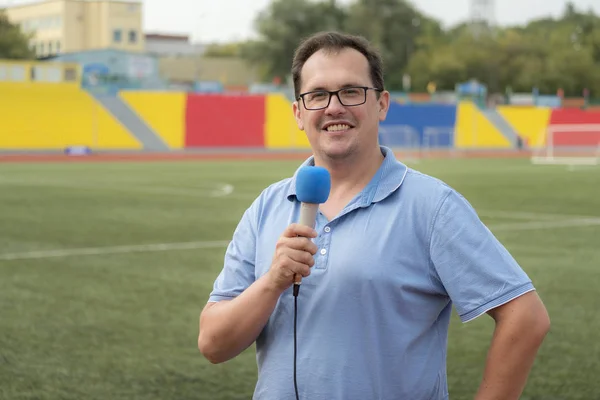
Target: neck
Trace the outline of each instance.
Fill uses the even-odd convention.
[[[335,159],[324,158],[318,159],[315,154],[315,165],[323,166],[329,170],[331,178],[331,197],[343,197],[347,195],[353,195],[361,191],[369,182],[380,167],[384,157],[378,144],[368,151],[355,153],[352,157],[337,160]]]

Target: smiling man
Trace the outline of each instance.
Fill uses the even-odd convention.
[[[296,196],[295,175],[267,187],[244,213],[225,255],[224,265],[200,318],[198,345],[201,352],[214,364],[232,359],[255,342],[259,375],[253,399],[365,400],[379,399],[441,400],[449,398],[446,375],[446,349],[451,312],[454,305],[463,323],[485,314],[492,317],[496,324],[480,386],[475,400],[519,399],[538,350],[549,328],[549,317],[529,277],[481,221],[466,199],[443,182],[414,170],[397,160],[391,150],[378,144],[378,125],[386,116],[391,98],[384,87],[381,57],[363,38],[331,32],[317,34],[303,41],[295,53],[292,68],[296,97],[292,108],[299,128],[305,131],[314,154],[303,165],[319,165],[331,172],[331,195],[320,207],[314,229],[297,225],[300,203]],[[303,276],[297,311],[298,332],[294,331],[294,302],[292,287],[295,273]],[[298,346],[297,359],[293,358],[296,333]],[[297,365],[297,393],[294,383]]]

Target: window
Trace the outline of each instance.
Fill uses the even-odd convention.
[[[113,31],[113,42],[118,43],[120,43],[122,39],[122,33],[120,29],[117,29]]]
[[[24,66],[20,65],[16,65],[11,68],[9,65],[9,70],[7,75],[9,76],[8,80],[13,81],[26,81],[26,71]]]
[[[77,77],[77,72],[74,68],[68,67],[64,69],[64,80],[69,82],[74,81],[76,81]]]
[[[135,30],[131,30],[129,33],[129,43],[136,43],[137,39],[137,32]]]
[[[44,73],[40,80],[42,80],[46,82],[52,82],[56,83],[62,81],[62,67],[46,67],[43,69]]]
[[[23,31],[28,32],[33,31],[53,29],[57,29],[61,28],[63,24],[63,20],[61,15],[52,15],[38,18],[30,19],[22,21],[21,24]]]

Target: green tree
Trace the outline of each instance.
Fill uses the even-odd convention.
[[[273,77],[280,77],[283,81],[289,77],[294,50],[297,46],[300,39],[322,30],[342,30],[346,12],[338,6],[335,0],[316,2],[308,0],[274,0],[267,9],[260,13],[255,22],[256,29],[258,34],[258,39],[247,43],[242,50],[243,57],[260,66],[263,73],[263,79],[270,81]]]
[[[581,96],[584,88],[590,89],[592,96],[600,97],[600,18],[592,11],[580,12],[572,2],[566,4],[562,17],[533,20],[524,25],[474,30],[470,24],[462,23],[444,30],[438,21],[428,17],[406,0],[354,0],[348,4],[340,4],[334,0],[276,0],[260,14],[256,21],[258,39],[240,47],[240,55],[259,65],[265,80],[270,80],[275,76],[288,80],[293,52],[301,38],[322,30],[339,30],[365,36],[379,48],[383,56],[387,90],[402,90],[403,77],[407,72],[411,77],[413,91],[425,91],[429,82],[435,82],[438,90],[453,90],[456,84],[471,79],[476,79],[487,85],[490,93],[502,93],[509,85],[514,91],[529,92],[537,86],[542,93],[553,94],[561,87],[567,96]]]
[[[240,57],[242,54],[242,49],[243,43],[229,43],[221,44],[217,43],[213,43],[208,45],[203,54],[206,57],[222,57],[227,58]]]
[[[35,55],[34,51],[29,48],[29,44],[30,36],[24,34],[17,25],[11,23],[8,18],[4,10],[0,9],[0,58],[7,59],[33,59]]]
[[[592,95],[600,97],[600,18],[592,12],[579,13],[572,4],[568,4],[562,17],[558,19],[546,18],[532,21],[524,26],[499,28],[487,35],[475,36],[467,24],[462,24],[447,30],[444,40],[431,40],[421,36],[418,40],[430,44],[422,47],[411,58],[407,69],[413,78],[416,90],[424,90],[428,81],[435,81],[439,90],[452,90],[456,83],[468,79],[474,78],[486,84],[491,92],[501,93],[509,85],[514,91],[529,92],[536,86],[542,93],[553,94],[561,87],[567,96],[581,96],[584,88],[590,88]]]
[[[410,2],[403,0],[358,0],[349,6],[347,22],[345,26],[346,31],[364,36],[375,44],[380,50],[383,57],[386,76],[386,85],[389,90],[403,90],[403,77],[406,72],[409,61],[420,49],[433,46],[441,40],[443,33],[440,23],[419,12]]]

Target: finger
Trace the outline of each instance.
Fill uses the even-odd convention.
[[[317,252],[318,248],[316,244],[311,241],[310,239],[302,237],[294,237],[290,238],[282,238],[278,244],[283,251],[286,248],[305,251],[313,255]]]
[[[306,277],[310,275],[310,268],[307,264],[300,262],[294,260],[290,258],[288,258],[282,262],[281,267],[287,271],[287,273],[291,273],[294,275],[301,275],[302,277]]]
[[[317,232],[311,227],[294,223],[288,226],[284,232],[282,236],[287,237],[294,237],[299,236],[309,238],[313,238],[317,237]]]
[[[294,277],[294,283],[299,285],[300,284],[302,283],[302,276],[299,274],[295,274]]]
[[[315,260],[314,262],[314,257],[308,252],[306,251],[293,249],[289,249],[286,255],[292,260],[298,263],[300,263],[306,265],[310,267],[314,266]]]

